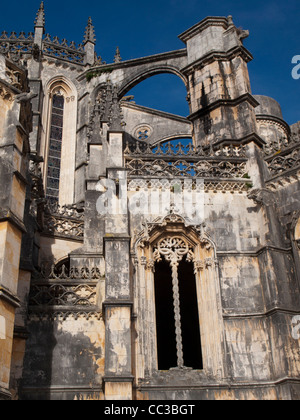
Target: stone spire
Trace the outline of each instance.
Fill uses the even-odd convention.
[[[45,28],[45,15],[44,6],[44,2],[42,1],[35,20],[35,28]]]
[[[85,56],[85,64],[90,65],[94,65],[95,61],[95,42],[96,44],[95,31],[94,26],[93,26],[91,17],[89,17],[87,26],[85,32],[83,44],[84,44]]]
[[[87,26],[85,32],[84,40],[84,44],[90,42],[94,44],[96,43],[95,33],[94,26],[93,26],[91,17],[89,17]]]
[[[42,47],[42,42],[43,36],[45,32],[45,19],[44,2],[42,1],[35,20],[35,29],[34,44],[38,46],[40,50]]]

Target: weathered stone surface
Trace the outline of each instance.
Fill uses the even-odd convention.
[[[180,50],[126,61],[117,52],[115,62],[108,65],[95,55],[94,26],[89,18],[83,48],[44,34],[45,14],[43,3],[38,11],[34,35],[1,37],[0,46],[0,399],[119,400],[142,399],[261,400],[300,399],[299,325],[300,321],[300,178],[300,122],[288,127],[277,102],[265,96],[252,96],[247,64],[253,57],[242,45],[249,32],[236,28],[231,17],[208,17],[179,36],[186,46]],[[186,86],[191,115],[185,118],[140,106],[126,96],[130,89],[147,78],[162,73],[176,74]],[[166,371],[158,369],[158,355],[163,351],[157,339],[157,293],[161,293],[169,307],[167,352],[174,352],[174,367]],[[186,343],[193,349],[192,337],[196,327],[201,337],[201,369],[185,366]],[[194,308],[185,306],[182,270],[182,263],[189,264],[188,277],[194,281],[196,296]],[[155,276],[162,261],[168,266],[169,285],[158,291]],[[200,325],[185,325],[186,312],[197,312]],[[63,97],[64,109],[54,114],[53,96]],[[56,191],[57,199],[50,201],[49,187]]]

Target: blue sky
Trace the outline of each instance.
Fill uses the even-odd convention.
[[[245,40],[245,46],[255,58],[248,66],[253,94],[260,94],[270,96],[277,100],[281,105],[285,120],[290,124],[300,120],[299,100],[300,94],[300,80],[294,80],[291,75],[292,67],[292,57],[300,54],[300,0],[254,0],[250,1],[234,0],[153,0],[149,1],[139,0],[90,0],[85,2],[76,0],[45,0],[46,18],[46,33],[78,43],[82,42],[84,32],[88,17],[92,17],[96,32],[97,42],[96,51],[108,63],[113,61],[116,47],[119,46],[123,60],[131,59],[183,48],[184,44],[178,39],[178,35],[207,16],[225,16],[232,15],[236,26],[250,31],[250,37]],[[146,80],[133,90],[137,103],[182,115],[188,115],[185,89],[180,79],[170,75],[162,75]],[[33,32],[35,16],[41,0],[29,1],[14,0],[1,5],[0,30]]]

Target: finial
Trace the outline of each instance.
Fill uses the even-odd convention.
[[[114,85],[113,87],[109,82],[108,87],[112,90],[111,103],[108,105],[110,106],[109,119],[109,126],[110,130],[115,131],[122,131],[124,126],[126,125],[123,119],[122,111],[120,102],[118,96],[118,86]]]
[[[230,15],[227,17],[227,21],[230,28],[234,26],[233,19],[232,15]]]
[[[120,53],[119,46],[118,48],[117,46],[116,51],[114,58],[114,63],[120,63],[122,59]]]
[[[37,15],[35,21],[35,27],[40,27],[44,28],[45,26],[45,15],[44,6],[44,2],[42,1],[40,5],[40,7],[37,13]]]
[[[85,31],[84,42],[85,43],[90,42],[95,44],[96,41],[95,34],[94,26],[93,26],[91,17],[89,17],[87,26]]]

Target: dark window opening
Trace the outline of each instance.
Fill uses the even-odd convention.
[[[157,347],[158,363],[158,370],[168,370],[177,366],[177,355],[173,296],[172,277],[172,271],[169,263],[163,259],[163,260],[155,265],[155,292],[156,314]],[[181,333],[183,352],[184,366],[198,370],[203,369],[199,320],[196,284],[193,264],[183,260],[179,265],[178,269],[180,304],[181,326]]]
[[[171,269],[170,265],[164,260],[156,264],[155,269],[155,291],[156,313],[156,326],[157,338],[158,360],[158,370],[168,370],[173,367],[177,366],[176,336],[175,333],[174,308],[173,303],[172,280]]]
[[[187,367],[191,367],[194,369],[203,369],[199,320],[199,313],[198,308],[196,284],[193,264],[183,260],[179,265],[178,271],[179,279],[180,306],[181,312],[182,337],[184,361],[184,365]]]

